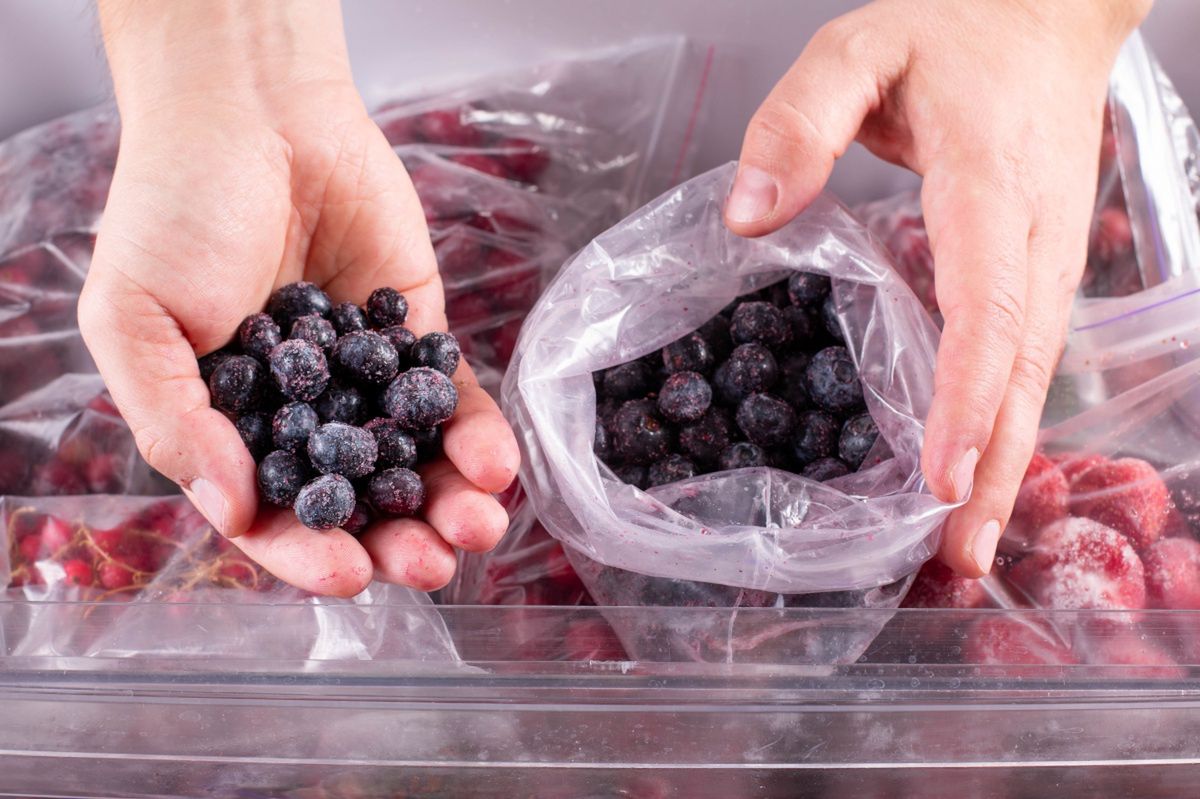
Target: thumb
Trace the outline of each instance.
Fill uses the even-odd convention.
[[[743,142],[737,175],[725,207],[726,224],[738,235],[757,236],[774,231],[799,214],[822,191],[836,161],[856,137],[866,116],[880,104],[882,88],[897,80],[908,58],[893,34],[878,34],[864,16],[853,12],[831,22],[817,32],[792,67],[770,92],[749,123]]]
[[[105,263],[101,241],[79,301],[79,324],[82,335],[115,402],[132,431],[139,451],[151,466],[176,483],[218,532],[230,537],[239,535],[249,527],[257,507],[255,464],[233,423],[210,405],[209,392],[200,375],[196,355],[174,317],[157,300]]]

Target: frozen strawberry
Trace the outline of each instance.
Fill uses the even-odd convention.
[[[990,665],[1071,665],[1077,663],[1077,659],[1069,647],[1048,627],[1034,621],[1013,616],[989,614],[975,622],[969,630],[964,646],[964,662],[969,664]]]
[[[534,184],[549,164],[549,157],[543,147],[525,139],[512,138],[501,141],[496,146],[504,152],[502,156],[504,164],[513,177],[523,182]]]
[[[1068,480],[1059,467],[1042,453],[1035,453],[1028,466],[1019,491],[1010,522],[1010,530],[1005,534],[1029,541],[1045,526],[1067,516],[1069,497]]]
[[[501,161],[480,153],[470,153],[454,156],[450,159],[459,165],[502,180],[508,180],[510,176],[507,169]]]
[[[1072,483],[1071,513],[1089,518],[1115,529],[1126,536],[1140,551],[1161,537],[1170,507],[1169,492],[1153,466],[1145,461],[1137,458],[1124,458],[1093,466],[1078,476]]]
[[[1094,466],[1101,464],[1108,463],[1108,459],[1102,455],[1096,454],[1086,454],[1067,453],[1056,455],[1051,458],[1058,466],[1067,479],[1069,484],[1073,484],[1078,477]]]
[[[1179,610],[1200,610],[1200,543],[1190,538],[1163,538],[1148,547],[1141,557],[1144,563],[1147,598],[1149,607]]]
[[[468,123],[467,118],[470,111],[469,106],[461,109],[448,109],[429,111],[416,118],[414,126],[416,132],[422,140],[432,143],[466,147],[474,147],[482,143],[484,138],[482,130]]]
[[[984,607],[990,604],[982,583],[978,580],[961,577],[940,561],[930,560],[922,567],[902,604],[905,608],[952,608],[963,609]]]
[[[626,653],[610,627],[601,619],[585,619],[570,621],[564,639],[564,654],[567,661],[622,661],[627,659]]]
[[[1139,609],[1146,606],[1146,594],[1143,564],[1127,539],[1115,530],[1091,519],[1068,517],[1044,528],[1037,538],[1034,551],[1015,566],[1010,573],[1012,581],[1040,607],[1069,610],[1100,609]]]
[[[1129,666],[1138,668],[1129,670],[1129,676],[1136,679],[1153,678],[1165,679],[1182,678],[1186,672],[1164,648],[1131,630],[1122,629],[1111,634],[1093,636],[1088,642],[1088,663],[1098,666]]]

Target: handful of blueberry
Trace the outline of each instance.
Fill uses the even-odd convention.
[[[833,305],[829,278],[799,271],[786,280],[736,300],[694,332],[642,358],[593,374],[598,398],[594,451],[622,480],[643,489],[717,471],[766,466],[789,470],[822,482],[862,469],[879,430],[865,407],[859,374],[845,345]]]
[[[451,377],[460,362],[459,342],[449,333],[433,332],[419,338],[403,326],[409,309],[405,297],[387,286],[373,290],[364,308],[348,302],[334,306],[329,297],[313,283],[299,282],[280,287],[270,298],[266,312],[249,315],[240,325],[236,340],[227,347],[199,359],[201,375],[208,382],[213,406],[229,414],[258,465],[257,479],[262,498],[275,506],[292,507],[301,523],[316,530],[341,527],[358,536],[376,516],[402,517],[415,515],[424,504],[425,488],[414,467],[440,453],[440,426],[454,414],[459,399]]]

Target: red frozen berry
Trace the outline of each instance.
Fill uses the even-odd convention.
[[[29,563],[33,563],[38,561],[42,554],[42,549],[40,537],[36,536],[29,536],[20,540],[18,546],[18,550],[23,560]]]
[[[1011,578],[1039,607],[1069,610],[1102,609],[1139,609],[1145,607],[1146,597],[1143,564],[1127,539],[1115,530],[1091,519],[1069,517],[1045,527],[1037,538],[1034,551],[1011,570]]]
[[[134,584],[134,572],[126,566],[116,562],[110,561],[99,564],[98,570],[99,582],[105,589],[112,590],[124,588]]]
[[[1113,528],[1124,534],[1140,551],[1161,537],[1170,507],[1170,497],[1166,486],[1152,465],[1143,460],[1135,458],[1124,458],[1093,466],[1078,476],[1072,483],[1071,513],[1086,517]]]
[[[1129,217],[1123,208],[1108,207],[1101,210],[1096,219],[1091,245],[1091,250],[1097,258],[1104,262],[1110,262],[1130,254],[1133,249],[1133,235]]]
[[[482,173],[498,179],[507,180],[510,176],[504,164],[498,159],[480,153],[470,153],[454,156],[450,159],[459,165]]]
[[[1094,466],[1107,463],[1108,459],[1104,455],[1094,454],[1085,454],[1067,453],[1052,456],[1052,460],[1057,464],[1070,485],[1080,476]]]
[[[1147,598],[1149,607],[1178,610],[1200,610],[1200,543],[1190,538],[1163,538],[1151,545],[1142,555],[1145,571]]]
[[[93,585],[94,575],[92,567],[87,561],[78,558],[74,558],[63,562],[63,568],[65,575],[64,579],[67,584],[81,586]]]
[[[1078,660],[1067,645],[1056,636],[1053,630],[1030,620],[1004,615],[989,615],[975,622],[969,630],[964,647],[964,662],[969,664],[990,665],[1072,665]]]
[[[565,659],[573,661],[622,661],[627,659],[626,653],[609,625],[599,619],[581,619],[569,623],[564,639],[564,651]]]
[[[922,567],[902,604],[905,608],[947,608],[964,609],[985,607],[990,604],[987,594],[981,581],[959,576],[940,561],[930,560]]]
[[[1069,497],[1068,480],[1059,467],[1043,454],[1035,453],[1026,470],[1016,501],[1010,523],[1010,534],[1027,542],[1032,539],[1041,528],[1066,516],[1068,511]]]
[[[503,151],[502,158],[505,166],[511,175],[520,181],[531,184],[535,184],[548,165],[550,158],[543,147],[526,139],[510,138],[497,143],[497,148]]]
[[[1097,666],[1131,666],[1130,675],[1145,678],[1171,679],[1184,677],[1185,672],[1168,652],[1154,642],[1147,640],[1132,630],[1122,630],[1111,634],[1094,636],[1088,643],[1088,662]]]
[[[430,111],[420,115],[415,120],[414,129],[421,139],[429,143],[468,147],[477,146],[483,142],[484,136],[481,130],[467,122],[465,118],[470,110],[468,106],[461,109],[447,109]]]

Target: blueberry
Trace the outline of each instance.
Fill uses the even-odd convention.
[[[414,472],[406,468],[388,468],[373,475],[368,484],[368,496],[373,507],[381,513],[395,517],[405,517],[414,515],[424,504],[425,490],[420,477]]]
[[[640,361],[635,361],[606,369],[603,376],[603,390],[606,397],[620,401],[643,398],[652,388],[652,371],[646,364]]]
[[[274,292],[268,302],[267,311],[275,320],[281,330],[290,330],[294,322],[301,317],[312,314],[322,317],[329,317],[333,306],[328,295],[313,283],[303,281],[285,285]]]
[[[731,316],[730,331],[733,342],[737,344],[758,343],[770,348],[777,348],[791,339],[791,329],[780,310],[770,303],[764,302],[742,302]]]
[[[638,464],[623,464],[613,468],[613,472],[620,481],[643,490],[649,488],[648,471],[646,466]]]
[[[289,338],[309,341],[319,347],[324,351],[328,351],[334,344],[337,338],[336,332],[331,322],[325,318],[311,314],[299,318],[291,326]]]
[[[715,364],[715,356],[711,347],[704,337],[699,332],[693,332],[664,347],[662,351],[662,359],[667,372],[674,373],[687,371],[707,374]]]
[[[828,277],[820,274],[807,272],[796,272],[790,276],[787,282],[787,289],[789,298],[792,304],[799,307],[814,308],[821,304],[830,293],[831,289],[831,283]]]
[[[814,355],[807,369],[807,389],[810,397],[817,406],[836,414],[841,414],[861,408],[863,404],[863,392],[857,371],[848,351],[844,347],[834,346],[821,350]]]
[[[392,287],[381,287],[374,290],[370,295],[367,302],[366,308],[371,324],[377,328],[384,328],[396,325],[402,325],[406,320],[408,313],[408,304],[406,298]]]
[[[726,317],[718,315],[709,320],[696,331],[706,342],[713,354],[715,362],[726,359],[729,355],[733,348],[732,340],[730,336],[730,326],[729,321]]]
[[[798,465],[802,467],[817,460],[833,455],[837,449],[839,432],[837,420],[828,413],[813,410],[800,412],[797,417],[796,432],[792,443],[793,453]]]
[[[658,395],[657,406],[663,417],[670,421],[678,423],[689,422],[699,419],[709,408],[712,398],[712,389],[702,376],[695,372],[686,371],[673,374],[665,381]]]
[[[602,421],[598,417],[594,429],[593,452],[601,460],[606,461],[610,456],[610,449],[607,431]]]
[[[411,348],[410,359],[415,366],[432,368],[448,376],[452,376],[459,365],[461,354],[460,346],[457,340],[452,334],[443,332],[431,332],[417,340]]]
[[[265,368],[253,357],[242,355],[233,355],[223,360],[214,370],[209,380],[209,388],[213,404],[221,410],[232,413],[244,413],[256,407],[263,397],[266,380]]]
[[[271,434],[271,417],[267,414],[259,412],[244,415],[238,418],[235,425],[242,439],[255,461],[261,460],[272,449]]]
[[[850,469],[859,469],[878,436],[879,432],[874,420],[869,414],[865,413],[849,418],[845,423],[842,428],[838,444],[838,454]]]
[[[774,389],[774,393],[786,401],[796,410],[802,410],[810,405],[810,400],[807,389],[807,369],[811,359],[807,353],[796,351],[786,356],[779,361],[779,378]]]
[[[378,447],[377,467],[382,468],[398,467],[403,468],[411,468],[417,463],[417,444],[413,437],[407,432],[394,419],[383,417],[371,420],[363,427],[374,436]]]
[[[731,432],[732,426],[724,409],[711,408],[697,422],[679,428],[679,450],[700,467],[710,468],[718,464],[721,454],[729,447],[732,437]]]
[[[720,470],[729,470],[745,468],[767,466],[766,453],[758,446],[749,442],[738,442],[733,444],[722,453],[719,460]]]
[[[786,402],[769,394],[757,393],[749,396],[739,404],[736,415],[736,420],[739,427],[750,441],[764,448],[771,448],[781,446],[789,440],[795,428],[796,420],[795,412]]]
[[[270,369],[276,385],[284,396],[291,400],[310,401],[317,398],[326,388],[330,379],[329,369],[323,351],[316,345],[308,341],[291,339],[276,346],[270,353]]]
[[[386,338],[378,333],[370,331],[354,331],[341,336],[336,342],[333,349],[333,358],[342,375],[359,384],[366,385],[384,385],[397,375],[399,364],[399,359],[396,350]]]
[[[280,407],[276,412],[271,423],[272,439],[276,449],[297,453],[306,453],[308,439],[320,423],[317,411],[307,403],[299,402],[291,402]]]
[[[227,346],[199,358],[198,363],[199,370],[202,380],[207,384],[216,368],[227,359],[236,354],[231,347]]]
[[[770,303],[778,308],[782,309],[790,305],[790,297],[788,289],[788,284],[786,280],[782,280],[764,288],[757,292],[755,296],[758,300]]]
[[[364,429],[338,422],[329,422],[318,427],[309,438],[307,452],[313,467],[322,474],[336,473],[351,479],[362,477],[373,471],[378,455],[378,447],[374,436]]]
[[[341,525],[344,530],[351,535],[357,537],[363,534],[371,524],[374,519],[375,514],[368,503],[360,499],[356,501],[351,515],[349,519]]]
[[[379,331],[380,335],[384,336],[396,350],[399,360],[401,370],[408,368],[411,361],[411,351],[418,338],[407,328],[394,324]]]
[[[340,336],[353,332],[365,330],[367,326],[366,318],[361,308],[351,302],[343,302],[332,309],[331,320],[336,331]]]
[[[849,474],[850,470],[845,463],[834,457],[827,457],[814,461],[802,469],[802,476],[815,481],[824,482]]]
[[[769,350],[761,344],[751,343],[741,345],[734,349],[726,363],[719,367],[714,377],[714,386],[717,399],[726,405],[735,405],[751,394],[766,391],[773,387],[778,377],[778,368],[776,360]]]
[[[672,454],[657,461],[650,466],[647,472],[647,483],[652,487],[680,481],[696,476],[697,472],[696,466],[687,458],[678,454]]]
[[[342,422],[348,424],[357,425],[367,418],[370,410],[368,398],[355,386],[336,380],[332,380],[326,390],[312,404],[321,422]]]
[[[258,466],[257,475],[258,486],[263,497],[268,503],[278,506],[285,507],[292,505],[309,476],[309,470],[303,459],[291,452],[276,450],[266,455]]]
[[[814,344],[826,340],[825,331],[822,323],[818,321],[815,314],[810,309],[794,306],[789,306],[781,310],[783,316],[791,331],[792,340],[796,346],[812,349]]]
[[[326,474],[318,477],[307,484],[299,491],[294,504],[294,512],[301,523],[312,529],[323,530],[339,527],[349,522],[354,512],[356,498],[354,488],[346,478],[337,474]]]
[[[834,304],[833,295],[831,294],[826,298],[821,307],[821,316],[825,329],[834,340],[840,342],[844,341],[843,334]]]
[[[655,403],[651,400],[630,400],[621,406],[614,417],[609,431],[613,438],[612,445],[617,457],[626,462],[645,465],[660,459],[669,452],[671,441],[670,432],[658,415]]]
[[[261,361],[266,362],[272,349],[282,341],[280,329],[272,317],[265,313],[257,313],[246,317],[240,325],[238,330],[237,337],[242,349],[246,354],[256,358]]]
[[[421,367],[412,369],[397,376],[386,389],[383,400],[384,407],[389,416],[397,420],[404,428],[412,430],[434,427],[443,423],[452,416],[457,406],[458,392],[449,377],[431,368]]]

